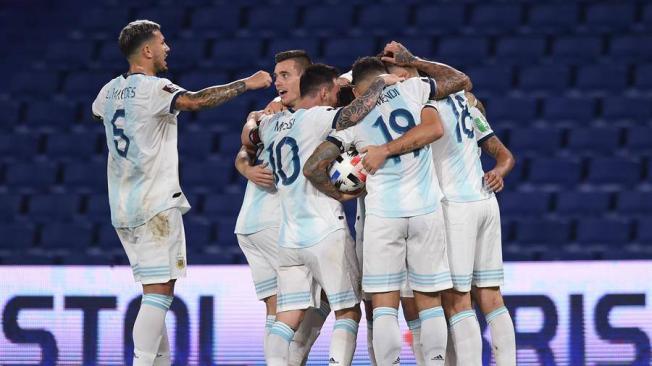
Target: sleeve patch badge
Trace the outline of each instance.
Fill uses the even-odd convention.
[[[163,89],[165,91],[172,94],[176,92],[181,89],[179,87],[173,84],[168,84],[164,86]]]

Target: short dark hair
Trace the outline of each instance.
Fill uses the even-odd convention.
[[[146,41],[150,39],[155,31],[160,31],[161,28],[159,24],[148,20],[135,20],[126,25],[121,31],[119,37],[119,46],[122,53],[126,58],[128,58],[133,55],[138,48]]]
[[[378,76],[376,75],[387,73],[387,69],[383,63],[380,58],[376,57],[369,56],[367,57],[363,57],[356,60],[352,67],[352,84],[357,85],[361,81],[373,76]]]
[[[339,76],[339,71],[334,67],[323,64],[314,64],[307,67],[304,71],[300,79],[300,92],[301,98],[318,92],[321,87],[334,84],[334,80]]]
[[[312,65],[311,59],[306,51],[302,50],[289,50],[287,51],[280,52],[275,55],[275,63],[279,63],[288,60],[294,60],[300,70],[300,71],[304,71],[308,66]]]
[[[341,86],[339,91],[338,94],[338,101],[337,106],[339,107],[343,107],[349,105],[355,98],[355,96],[353,92],[353,88],[350,84],[345,86]]]

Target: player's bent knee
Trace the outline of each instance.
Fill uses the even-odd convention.
[[[359,322],[361,318],[361,311],[360,306],[358,303],[356,306],[349,308],[339,310],[335,311],[335,315],[336,319],[351,319],[357,322]]]
[[[500,307],[504,306],[504,302],[500,291],[500,287],[494,286],[496,287],[473,287],[472,292],[474,300],[479,304],[481,309],[484,314],[488,313]]]
[[[174,296],[174,292],[175,278],[165,283],[151,284],[143,284],[143,293],[148,294],[148,293],[155,294],[159,294],[169,296]]]

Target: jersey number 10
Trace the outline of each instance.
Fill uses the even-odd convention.
[[[297,178],[301,169],[300,165],[298,145],[295,139],[291,137],[285,136],[274,147],[274,142],[266,149],[269,156],[269,160],[273,173],[275,181],[278,185],[279,179],[283,185],[291,185]],[[292,163],[292,173],[289,177],[283,169],[282,162],[282,149],[286,144],[289,148],[292,155],[291,161]]]

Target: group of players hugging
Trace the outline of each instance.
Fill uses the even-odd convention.
[[[499,291],[503,281],[500,215],[495,193],[503,189],[503,180],[516,161],[489,126],[482,103],[471,92],[471,79],[451,66],[419,58],[398,42],[389,42],[379,55],[359,57],[348,73],[342,75],[332,66],[313,63],[306,51],[292,50],[276,54],[273,77],[262,70],[243,80],[192,92],[155,75],[168,69],[165,59],[170,51],[158,24],[144,20],[128,23],[119,36],[120,48],[130,64],[129,72],[106,83],[93,104],[93,115],[104,123],[109,150],[107,170],[112,221],[129,258],[136,281],[142,283],[144,296],[134,326],[134,365],[171,365],[165,317],[173,298],[175,280],[186,275],[186,252],[182,216],[190,207],[180,187],[178,175],[177,118],[179,111],[196,111],[216,106],[249,90],[275,86],[279,96],[263,110],[249,113],[242,132],[242,147],[235,160],[237,170],[249,180],[234,232],[249,264],[258,298],[266,304],[264,351],[267,365],[303,365],[331,309],[336,315],[330,343],[329,365],[351,365],[364,301],[369,361],[374,365],[400,365],[402,337],[398,321],[399,304],[412,334],[412,349],[418,365],[482,365],[482,337],[474,302],[484,315],[490,329],[492,353],[498,366],[516,365],[514,326]],[[350,155],[352,149],[360,153],[359,178],[365,180],[364,188],[353,192],[342,190],[329,167]],[[357,198],[356,239],[349,233],[342,202]],[[495,159],[494,168],[484,173],[480,159],[481,150]]]

